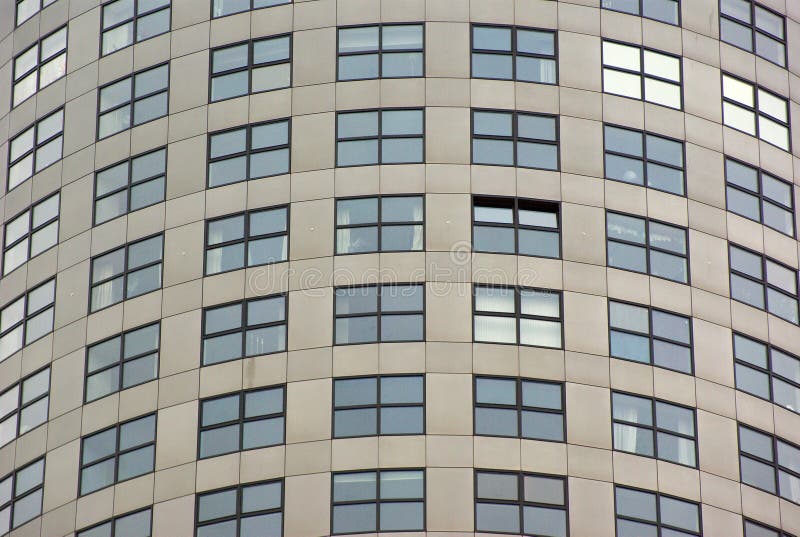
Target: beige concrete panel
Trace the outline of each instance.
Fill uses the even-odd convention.
[[[601,50],[599,37],[561,31],[558,35],[559,60],[559,81],[562,86],[599,92],[601,88]]]
[[[330,474],[311,474],[309,475],[289,477],[285,481],[284,506],[284,536],[289,537],[304,537],[328,535],[330,530],[330,507],[331,503],[330,494]]]
[[[290,383],[287,387],[286,439],[287,443],[299,442],[328,439],[331,435],[331,379],[326,379]]]
[[[193,533],[193,516],[195,505],[195,500],[193,496],[189,495],[181,498],[158,504],[154,506],[153,515],[153,537],[190,537]]]
[[[736,421],[711,414],[702,410],[697,411],[699,466],[701,470],[734,480],[739,479],[738,452],[738,441],[736,425]]]
[[[468,25],[449,22],[427,22],[426,27],[425,42],[426,46],[425,57],[426,64],[425,71],[427,77],[468,78],[470,74],[470,38]],[[445,20],[457,20],[447,16]]]
[[[569,292],[564,292],[563,296],[564,310],[564,346],[566,350],[596,354],[608,354],[607,309],[607,303],[606,298]]]
[[[473,485],[474,475],[472,469],[450,468],[429,468],[426,472],[426,519],[428,531],[452,531],[469,532],[473,531],[474,515],[474,504]]]
[[[581,408],[583,412],[567,412],[567,443],[593,447],[611,449],[611,416],[610,401],[608,389],[577,384],[567,383],[566,388],[566,408]]]
[[[570,477],[568,484],[569,489],[570,521],[570,535],[591,535],[595,537],[613,537],[614,533],[614,495],[612,483],[607,483],[593,480]]]
[[[426,434],[469,435],[473,433],[472,376],[460,374],[427,374],[426,379]]]

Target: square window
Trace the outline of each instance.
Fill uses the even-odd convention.
[[[334,289],[335,301],[334,344],[339,345],[383,342],[424,341],[424,299],[425,287],[420,284],[387,284],[376,286],[343,287]]]
[[[170,31],[171,17],[171,0],[112,0],[102,5],[102,34],[101,55],[106,55],[131,45]]]
[[[500,111],[472,110],[472,164],[511,166],[539,169],[559,170],[559,139],[557,116]]]
[[[544,289],[536,289],[474,285],[473,290],[473,338],[475,342],[516,344],[554,348],[562,348],[561,292]]]
[[[554,258],[560,258],[560,227],[559,204],[552,202],[544,202],[514,198],[477,198],[473,198],[473,250],[492,253],[506,253]]]
[[[604,40],[602,44],[603,79],[603,91],[609,93],[657,104],[676,109],[682,109],[682,91],[681,58],[636,46]]]
[[[515,27],[472,25],[472,78],[480,78],[510,80],[548,84],[557,84],[556,32],[549,30]]]
[[[336,166],[340,167],[383,164],[399,164],[422,163],[424,159],[424,109],[384,109],[375,111],[337,112],[337,141]]]

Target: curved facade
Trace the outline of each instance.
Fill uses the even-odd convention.
[[[779,537],[800,534],[800,333],[796,199],[800,158],[800,3],[793,0],[120,0],[0,0],[0,173],[2,236],[0,291],[0,534],[16,537],[298,537],[381,532],[451,536],[495,533],[582,537]]]

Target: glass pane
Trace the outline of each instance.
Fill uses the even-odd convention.
[[[387,407],[381,408],[381,421],[380,434],[423,434],[424,415],[423,407],[419,407]]]
[[[361,52],[374,50],[378,50],[379,34],[379,26],[370,26],[367,27],[340,29],[338,33],[339,46],[339,53]]]
[[[343,318],[336,319],[335,331],[336,335],[336,344],[349,344],[371,342],[377,341],[377,318],[373,316],[367,317]]]
[[[481,26],[473,26],[473,49],[500,51],[511,51],[511,28],[504,28]]]
[[[501,500],[516,501],[519,495],[518,484],[518,478],[516,474],[499,473],[489,472],[477,472],[477,491],[476,496],[479,498]]]
[[[514,318],[493,317],[474,315],[474,333],[475,341],[483,342],[506,343],[516,343],[516,322]]]
[[[363,140],[361,141],[341,141],[337,143],[337,162],[338,166],[352,166],[374,164],[378,163],[378,140]]]
[[[520,289],[521,307],[521,313],[524,315],[531,315],[551,317],[560,317],[560,294],[556,292],[531,290]]]
[[[656,508],[656,498],[655,494],[638,491],[621,487],[617,487],[615,492],[616,500],[616,511],[617,515],[628,516],[642,520],[657,521]]]
[[[376,530],[376,503],[370,503],[368,504],[342,505],[337,505],[333,507],[333,533],[359,533],[372,531]]]
[[[552,170],[558,170],[558,150],[557,145],[547,144],[541,144],[522,142],[517,142],[517,165],[521,167],[538,168]]]
[[[235,97],[247,94],[248,92],[249,77],[247,71],[243,71],[224,75],[216,76],[211,79],[211,100],[216,101]]]
[[[609,241],[607,251],[609,266],[645,273],[647,269],[646,250],[642,247],[638,247]]]
[[[563,416],[559,413],[551,413],[523,411],[521,416],[522,424],[522,437],[526,438],[564,442],[564,429]]]
[[[392,503],[380,503],[380,531],[407,531],[422,530],[424,526],[424,503],[420,502],[396,502]]]
[[[508,80],[512,79],[513,73],[513,58],[509,55],[472,53],[472,76],[475,78],[500,79]]]
[[[382,50],[392,50],[421,49],[423,45],[423,25],[391,25],[382,27]]]
[[[613,418],[618,420],[645,425],[653,425],[652,420],[652,400],[645,398],[632,396],[619,393],[612,394]]]
[[[336,438],[378,435],[377,424],[377,408],[368,408],[366,409],[338,410],[334,411],[334,434]]]
[[[342,81],[378,78],[379,72],[379,58],[378,54],[360,54],[351,56],[340,56],[338,60],[338,80]]]
[[[129,362],[124,365],[123,379],[122,388],[125,389],[157,378],[158,360],[158,355],[154,355],[146,356]]]
[[[391,315],[382,317],[381,322],[381,341],[422,341],[423,337],[423,319],[422,315]]]
[[[244,424],[242,449],[249,449],[277,445],[283,443],[284,439],[284,417],[248,422]]]
[[[476,505],[476,530],[481,531],[511,533],[519,533],[520,528],[519,505],[513,505],[478,503]]]
[[[772,441],[770,437],[766,435],[744,427],[739,426],[739,433],[740,451],[752,454],[765,460],[773,460],[773,450]]]
[[[150,537],[151,531],[151,510],[147,509],[138,513],[121,517],[115,521],[115,532],[114,537]]]
[[[367,500],[375,500],[377,492],[376,472],[358,472],[360,473],[334,474],[333,479],[333,501],[337,502]]]
[[[723,102],[723,112],[724,124],[733,128],[754,136],[755,134],[755,114],[752,112],[728,102]]]
[[[115,367],[88,377],[86,387],[86,398],[87,402],[100,398],[119,389],[119,367]]]
[[[770,396],[769,376],[766,374],[740,364],[735,364],[736,388],[761,398],[769,400]]]
[[[282,503],[282,485],[280,482],[272,483],[242,487],[242,512],[245,513],[261,510],[279,508]]]
[[[381,146],[381,163],[386,164],[413,163],[420,163],[423,159],[423,142],[421,138],[405,138],[401,139],[383,139]]]
[[[531,230],[520,229],[519,232],[519,253],[525,255],[532,255],[542,257],[551,257],[556,258],[560,257],[559,233]]]
[[[424,62],[422,52],[411,52],[407,53],[384,53],[382,56],[382,77],[386,78],[407,77],[422,77]],[[355,58],[362,56],[350,57]]]
[[[734,333],[734,354],[736,359],[743,360],[763,368],[767,368],[767,349],[765,345],[740,335]]]
[[[381,116],[382,122],[381,127],[382,135],[386,136],[391,135],[406,135],[421,134],[423,131],[423,112],[420,110],[397,110],[395,111],[383,111]]]
[[[103,488],[110,485],[114,482],[114,473],[115,467],[114,460],[113,459],[82,469],[80,476],[80,494],[84,495]]]
[[[219,492],[200,495],[198,502],[198,521],[202,522],[234,515],[237,509],[237,495],[236,490],[226,490]]]
[[[167,93],[165,92],[134,102],[134,125],[138,125],[166,115],[168,106]]]
[[[697,504],[662,496],[660,499],[660,510],[661,522],[665,524],[694,532],[700,532],[699,521],[699,510]]]
[[[495,408],[475,407],[475,434],[480,435],[503,436],[515,437],[519,436],[518,423],[518,412],[514,409],[501,409]]]
[[[653,310],[652,314],[653,318],[653,335],[688,344],[690,343],[690,331],[688,318],[656,310]]]
[[[515,244],[515,236],[514,229],[510,227],[488,227],[475,225],[473,229],[473,248],[477,251],[500,253],[513,253],[516,251]],[[526,242],[526,248],[530,248],[528,242]],[[528,252],[523,252],[532,255]]]
[[[242,333],[231,334],[205,339],[203,343],[203,365],[209,365],[239,358],[242,356]]]
[[[680,85],[654,80],[649,78],[645,78],[645,100],[673,108],[677,109],[681,109],[681,90]]]
[[[286,324],[246,331],[245,356],[252,356],[284,351],[286,347]]]
[[[530,506],[524,506],[523,510],[524,524],[524,530],[526,534],[543,535],[557,537],[566,537],[567,533],[567,520],[566,511],[562,510]]]
[[[517,382],[511,379],[477,378],[476,381],[476,402],[480,403],[484,403],[508,405],[517,405]]]

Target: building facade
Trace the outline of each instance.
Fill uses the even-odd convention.
[[[382,532],[449,537],[492,533],[564,537],[800,537],[800,252],[796,228],[800,153],[800,1],[781,0],[0,0],[0,537],[309,537]]]

